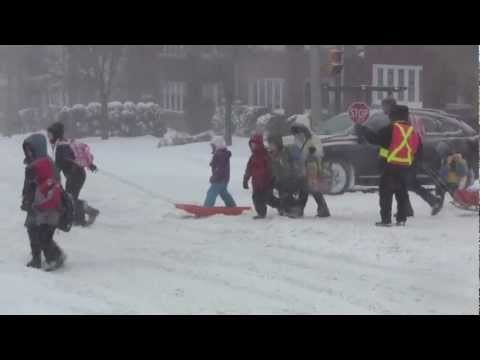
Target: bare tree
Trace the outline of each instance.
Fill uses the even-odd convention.
[[[99,100],[102,107],[102,139],[108,139],[108,103],[111,94],[113,82],[118,71],[120,61],[124,52],[125,45],[65,45],[68,55],[76,58],[78,64],[83,78],[92,81],[98,93]]]

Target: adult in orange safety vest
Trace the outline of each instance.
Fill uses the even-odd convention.
[[[380,180],[379,188],[381,221],[375,224],[378,226],[392,226],[392,208],[393,196],[395,196],[397,204],[396,225],[405,225],[407,217],[408,195],[407,189],[409,172],[414,160],[420,141],[418,136],[409,122],[409,111],[408,107],[399,105],[392,105],[389,112],[389,116],[391,123],[377,132],[372,131],[367,126],[356,125],[357,134],[368,142],[380,146],[379,155],[381,159],[382,174]]]

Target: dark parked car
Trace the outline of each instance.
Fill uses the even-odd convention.
[[[331,194],[341,194],[347,191],[352,191],[355,185],[366,186],[377,186],[380,174],[378,155],[378,147],[361,141],[355,134],[353,125],[347,113],[342,113],[321,124],[321,137],[324,148],[324,160],[331,168],[333,179]],[[447,143],[454,149],[464,154],[476,177],[478,177],[478,143],[479,137],[478,133],[465,123],[446,113],[439,111],[423,109],[412,109],[410,114],[422,120],[425,128],[424,147],[425,164],[431,168],[438,169],[440,160],[435,150],[436,145],[441,142]],[[386,115],[381,110],[372,110],[366,126],[375,131],[387,125],[389,121]],[[426,185],[430,184],[427,176],[419,174],[420,181]]]

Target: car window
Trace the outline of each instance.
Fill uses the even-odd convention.
[[[455,121],[444,118],[443,121],[439,122],[440,127],[440,131],[443,133],[449,133],[462,134],[463,132],[462,130]]]
[[[389,119],[386,114],[380,113],[376,113],[372,115],[371,115],[366,124],[367,127],[376,132],[380,130],[382,128],[388,126],[390,122]]]
[[[345,131],[349,129],[352,125],[352,121],[347,113],[343,113],[333,117],[329,119],[323,123],[319,124],[318,129],[318,133],[328,135]]]
[[[416,118],[419,119],[423,126],[427,134],[438,133],[439,133],[439,129],[437,121],[433,118],[422,114],[415,114]]]
[[[469,125],[458,119],[453,118],[449,117],[443,117],[439,119],[441,131],[449,135],[467,135],[472,136],[477,134]]]

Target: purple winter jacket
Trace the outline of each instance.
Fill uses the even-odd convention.
[[[210,183],[228,183],[230,179],[230,158],[232,154],[229,150],[225,149],[217,149],[214,153],[212,160],[210,163],[212,170],[212,175],[210,179]]]

